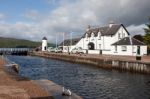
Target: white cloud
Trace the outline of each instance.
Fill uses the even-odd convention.
[[[2,13],[0,13],[0,21],[2,21],[3,22],[6,18],[6,16]]]
[[[132,35],[135,34],[141,34],[145,33],[143,31],[144,23],[147,21],[150,7],[149,4],[150,4],[150,0],[142,0],[144,1],[139,0],[133,1],[135,0],[108,0],[110,1],[104,0],[58,0],[57,3],[59,3],[59,6],[51,11],[47,13],[40,12],[36,10],[29,10],[24,13],[23,16],[31,20],[32,21],[28,23],[22,22],[17,22],[13,24],[8,23],[0,24],[0,34],[11,37],[15,37],[28,39],[37,40],[41,40],[43,36],[47,36],[50,42],[55,42],[55,38],[56,34],[64,32],[69,32],[74,31],[73,36],[78,35],[82,35],[88,25],[96,25],[103,26],[108,24],[112,20],[118,23],[124,23],[127,28]],[[50,3],[56,1],[54,0],[48,0]],[[59,40],[61,41],[63,37],[59,36]]]
[[[133,35],[138,35],[139,34],[144,35],[145,34],[144,29],[146,27],[145,24],[140,24],[142,25],[131,25],[127,27],[127,29],[133,37]]]
[[[24,13],[26,14],[21,15],[24,16],[26,18],[34,20],[39,19],[40,14],[39,13],[37,10],[31,9],[33,10],[28,10]]]
[[[46,34],[41,32],[43,31],[39,30],[40,29],[38,25],[31,23],[26,23],[18,22],[14,24],[13,24],[6,23],[0,24],[0,36],[5,37],[11,37],[16,38],[27,39],[36,41],[40,41],[42,39],[42,35],[44,35]],[[49,38],[51,38],[50,34],[48,37]]]

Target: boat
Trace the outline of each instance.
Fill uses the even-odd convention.
[[[63,76],[62,74],[63,78],[62,77],[63,82],[62,93],[63,96],[71,96],[72,94],[70,90],[69,89],[65,89],[64,84],[65,86],[64,82],[65,84],[64,79],[65,81],[64,76],[64,69],[63,72]]]
[[[62,95],[67,96],[71,96],[72,94],[70,90],[69,89],[65,89],[63,86]]]
[[[9,67],[11,67],[17,74],[19,71],[19,65],[14,62],[10,62],[12,63],[9,63],[4,66]]]

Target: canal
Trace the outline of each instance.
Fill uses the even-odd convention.
[[[95,67],[88,65],[84,65],[67,62],[49,59],[39,57],[23,56],[8,56],[9,59],[19,64],[20,66],[19,70],[19,75],[27,77],[34,80],[35,79],[48,79],[60,85],[63,85],[84,98],[85,99],[150,99],[150,75],[134,74],[126,72],[120,72],[113,70],[107,70]]]

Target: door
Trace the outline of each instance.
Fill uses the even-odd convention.
[[[140,52],[140,46],[137,46],[137,55],[138,55],[142,54]]]
[[[88,45],[88,49],[90,50],[94,50],[95,48],[95,46],[93,42],[90,42]]]
[[[45,45],[44,50],[47,50]]]

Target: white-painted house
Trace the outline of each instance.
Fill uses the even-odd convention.
[[[60,46],[63,46],[64,43],[63,51],[66,52],[71,51],[73,48],[78,47],[82,47],[85,53],[92,54],[104,54],[121,55],[129,55],[133,56],[138,55],[146,55],[147,53],[147,45],[146,45],[142,42],[133,38],[132,39],[129,33],[126,28],[125,28],[123,24],[115,24],[111,23],[107,26],[103,27],[91,28],[90,25],[84,34],[80,39],[75,39],[78,40],[74,43],[70,44],[70,42],[73,42],[73,40],[66,40],[69,42],[68,45],[65,41],[63,42],[62,42]],[[68,48],[70,49],[66,51],[66,48]]]

